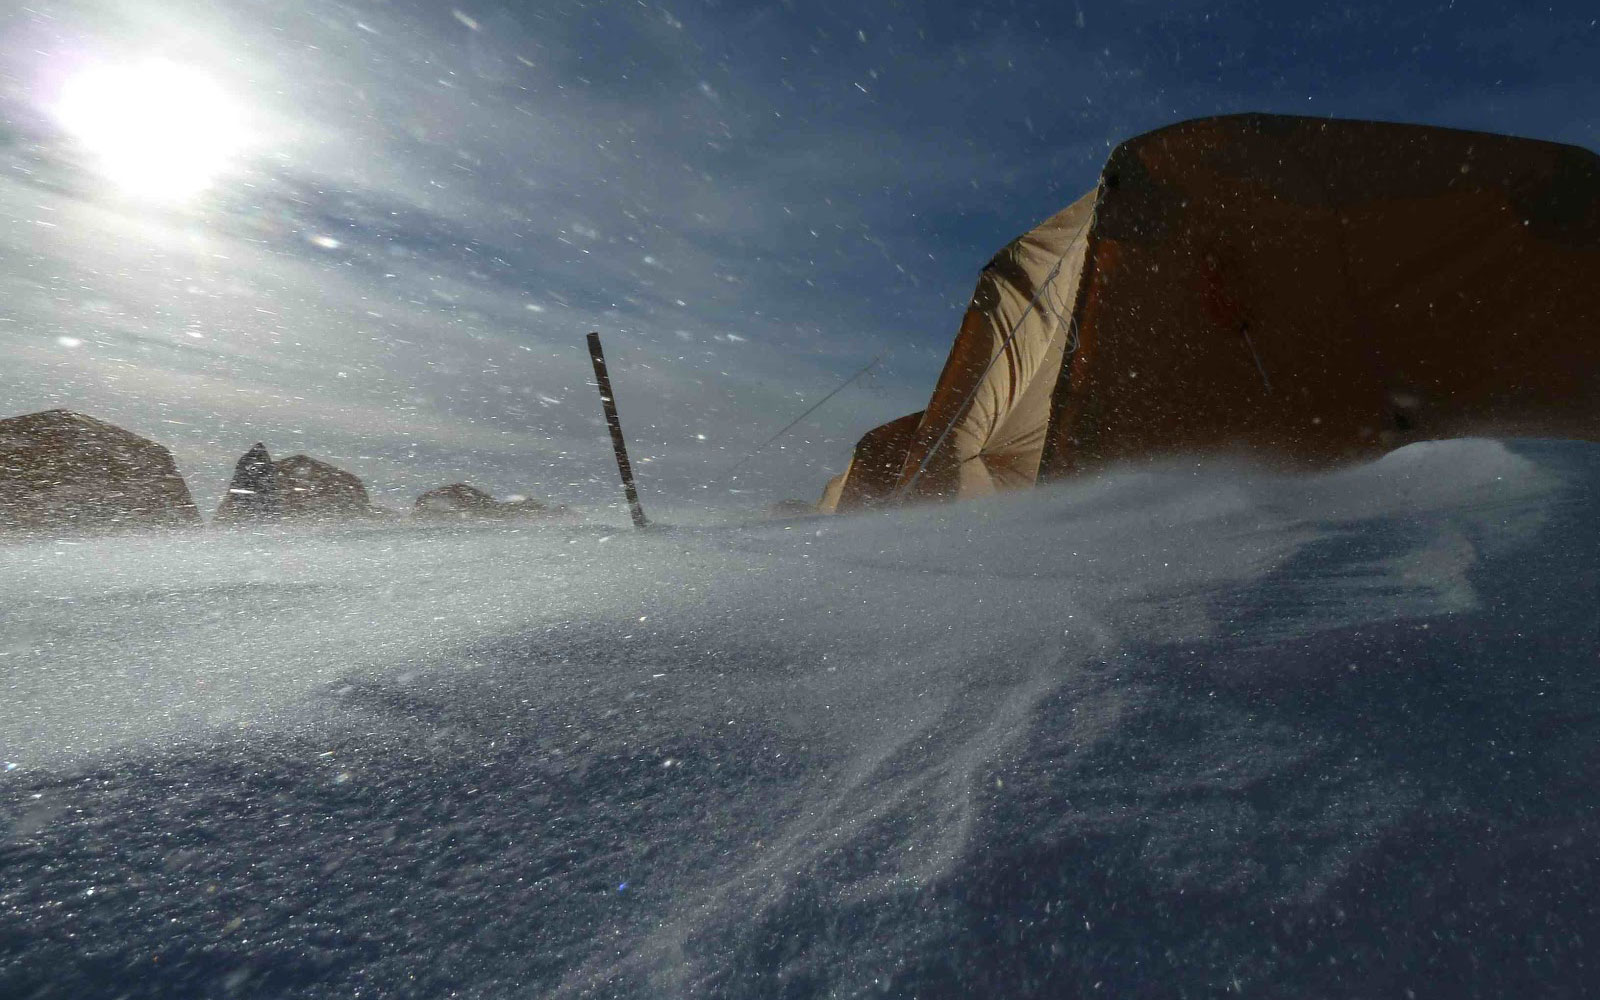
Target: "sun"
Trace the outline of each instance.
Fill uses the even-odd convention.
[[[236,165],[247,144],[248,132],[241,107],[204,72],[160,58],[143,61],[102,65],[83,70],[66,81],[55,109],[58,121],[88,155],[95,169],[121,191],[136,198],[165,202],[185,202],[207,191]]]

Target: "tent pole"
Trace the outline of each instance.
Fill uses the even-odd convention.
[[[625,445],[619,417],[604,358],[598,332],[590,332],[586,338],[614,450],[615,456],[634,526],[638,528],[647,527],[648,523],[640,503]]]

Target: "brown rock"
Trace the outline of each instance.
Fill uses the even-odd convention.
[[[528,516],[535,517],[550,516],[566,513],[567,508],[561,505],[550,505],[538,500],[530,498],[525,498],[498,502],[498,506],[506,516]]]
[[[280,512],[285,516],[322,518],[333,517],[368,516],[372,511],[368,494],[358,476],[327,463],[302,455],[295,455],[275,463]]]
[[[491,495],[482,490],[465,483],[457,483],[431,490],[419,496],[414,505],[414,513],[420,516],[444,517],[494,516],[497,505]]]
[[[277,469],[263,443],[257,442],[238,461],[229,487],[218,508],[213,524],[226,524],[273,518],[280,514],[281,500]]]
[[[527,517],[552,517],[567,514],[569,509],[561,505],[552,505],[533,499],[498,501],[485,491],[464,483],[458,483],[428,491],[419,497],[414,506],[414,514],[420,517],[474,519],[497,519]]]
[[[49,530],[93,530],[146,526],[175,527],[200,523],[199,513],[168,449],[109,423],[63,409],[57,409],[0,420],[0,531]]]

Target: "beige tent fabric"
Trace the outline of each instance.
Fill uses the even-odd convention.
[[[837,512],[840,496],[850,470],[851,465],[847,464],[846,469],[828,480],[816,506],[817,513],[832,514]]]
[[[1600,439],[1600,158],[1588,150],[1539,141],[1423,126],[1250,114],[1187,121],[1128,141],[1112,153],[1096,191],[1009,245],[985,269],[900,473],[899,496],[967,498],[1118,462],[1174,453],[1235,452],[1287,466],[1312,467],[1375,454],[1417,439],[1483,434]]]
[[[920,496],[966,497],[1034,485],[1046,437],[1052,394],[1067,340],[1095,202],[1094,191],[1008,245],[984,268],[949,357],[903,463],[898,488]]]
[[[844,512],[878,505],[886,501],[893,495],[912,440],[923,418],[923,411],[918,411],[877,427],[863,435],[857,444],[837,502],[837,512]]]
[[[1483,433],[1600,438],[1600,159],[1587,150],[1530,140],[1421,126],[1242,114],[1183,123],[1128,141],[1115,151],[1105,169],[1078,319],[1080,346],[1057,390],[1042,478],[1078,472],[1109,462],[1176,452],[1234,451],[1289,465],[1314,466],[1383,452],[1411,440]]]

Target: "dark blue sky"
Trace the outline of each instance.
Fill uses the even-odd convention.
[[[0,378],[7,413],[67,404],[168,442],[208,506],[233,458],[260,437],[276,451],[306,451],[350,467],[393,501],[454,478],[581,503],[611,500],[613,472],[580,344],[587,329],[604,332],[647,497],[748,506],[790,495],[813,496],[862,430],[924,404],[978,269],[998,246],[1090,188],[1111,145],[1184,117],[1249,110],[1402,120],[1514,133],[1596,147],[1600,10],[1588,5],[1190,3],[543,3],[393,0],[42,1],[0,14],[0,343],[10,361]],[[243,133],[204,190],[177,202],[129,197],[88,129],[61,108],[86,67],[142,64],[153,58],[203,74]],[[742,495],[699,487],[873,356],[888,353],[875,378],[846,392],[745,470]],[[178,144],[227,130],[179,100],[180,122],[157,121]]]

